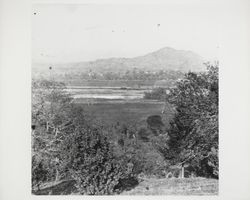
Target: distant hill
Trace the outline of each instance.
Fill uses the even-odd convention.
[[[117,58],[99,59],[94,61],[86,62],[79,62],[63,64],[57,64],[53,65],[53,69],[59,72],[68,72],[66,71],[75,72],[86,71],[91,70],[97,72],[109,72],[107,71],[116,72],[123,72],[135,68],[143,70],[155,71],[164,70],[173,70],[185,72],[188,71],[201,71],[205,69],[202,57],[195,53],[191,51],[177,50],[169,47],[165,47],[156,51],[142,56],[131,58]],[[33,67],[34,67],[35,71],[41,71],[45,72],[45,71],[49,70],[49,66],[42,64],[39,65],[34,63]]]

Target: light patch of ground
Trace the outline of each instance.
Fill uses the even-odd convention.
[[[196,178],[189,178],[179,179],[177,178],[167,179],[147,178],[149,179],[144,179],[140,184],[133,189],[132,190],[123,192],[122,195],[218,195],[218,180],[214,179]]]

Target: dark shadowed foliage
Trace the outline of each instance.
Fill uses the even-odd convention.
[[[162,148],[158,147],[168,161],[169,159],[173,165],[183,165],[192,166],[196,175],[208,177],[218,177],[218,66],[212,66],[208,64],[208,71],[204,73],[194,73],[190,72],[185,75],[185,78],[177,83],[175,88],[173,88],[168,96],[168,101],[174,105],[176,109],[176,114],[170,125],[168,132],[169,138],[167,142],[167,146]]]

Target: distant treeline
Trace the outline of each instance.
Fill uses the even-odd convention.
[[[134,68],[135,69],[125,71],[124,73],[117,71],[119,72],[114,72],[110,71],[108,72],[97,72],[90,70],[88,72],[84,72],[75,74],[65,74],[65,78],[68,79],[80,78],[90,80],[175,80],[179,78],[183,77],[183,73],[179,71],[167,70],[168,71],[163,70],[155,71],[145,71],[140,69]]]
[[[143,81],[150,80],[176,80],[183,77],[184,73],[180,71],[170,70],[157,70],[157,71],[152,69],[151,71],[147,70],[137,69],[139,68],[132,68],[134,69],[123,71],[96,71],[89,69],[90,70],[79,71],[73,70],[69,71],[65,71],[65,72],[60,70],[56,73],[53,72],[55,71],[47,71],[46,74],[49,75],[49,74],[55,78],[63,80],[77,80],[81,79],[88,80],[145,80]]]
[[[184,77],[184,73],[179,71],[170,70],[164,71],[165,70],[155,71],[145,71],[135,68],[132,70],[128,70],[124,72],[102,72],[89,70],[85,71],[77,71],[54,73],[57,71],[51,71],[51,73],[47,72],[42,73],[41,76],[48,77],[56,81],[63,82],[67,85],[74,86],[92,86],[99,87],[103,86],[110,87],[132,87],[136,88],[145,87],[169,87],[173,85],[175,81]]]
[[[93,80],[75,79],[71,79],[63,82],[68,86],[80,86],[99,87],[108,87],[135,88],[139,89],[157,87],[169,87],[173,85],[175,81],[171,80],[127,80]]]

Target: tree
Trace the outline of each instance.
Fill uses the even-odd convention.
[[[65,114],[70,105],[72,99],[69,94],[65,92],[66,87],[63,83],[46,80],[33,80],[32,83],[32,123],[35,124],[37,123],[45,126],[47,130],[51,129],[56,135],[58,129],[64,124],[61,122],[65,121]]]
[[[70,126],[72,122],[72,118],[69,116],[73,107],[70,96],[65,92],[65,88],[64,84],[52,81],[44,80],[32,80],[32,122],[33,126],[32,137],[32,178],[34,187],[37,183],[54,180],[56,183],[60,177],[60,152],[59,150],[61,142],[63,139],[65,132],[64,130]],[[42,174],[45,176],[40,176]],[[44,173],[40,173],[43,171]]]
[[[175,108],[176,113],[171,123],[168,131],[169,139],[167,142],[167,147],[159,148],[160,152],[164,154],[165,158],[171,161],[172,164],[181,166],[188,165],[193,167],[197,175],[214,177],[218,177],[218,62],[214,67],[207,62],[207,71],[203,73],[198,73],[188,72],[181,81],[177,82],[176,87],[172,88],[167,98],[167,99]]]
[[[107,137],[100,128],[91,123],[84,114],[83,109],[76,104],[73,103],[70,97],[65,91],[65,86],[57,82],[45,80],[37,80],[33,82],[32,92],[33,96],[32,103],[32,122],[33,126],[32,137],[32,183],[33,189],[38,188],[43,183],[47,181],[53,181],[57,184],[60,179],[74,179],[79,192],[83,194],[110,194],[121,191],[121,180],[133,177],[133,164],[121,156],[116,158],[113,153],[113,149]]]
[[[81,194],[98,195],[118,193],[123,189],[118,186],[123,179],[133,178],[133,165],[127,160],[122,157],[120,159],[114,156],[112,147],[105,136],[101,131],[95,128],[89,127],[82,127],[79,123],[79,127],[70,135],[65,139],[61,150],[64,156],[64,160],[68,160],[68,168],[73,179],[76,180],[76,186],[78,190]]]
[[[165,101],[164,100],[166,97],[166,90],[165,88],[157,87],[159,88],[154,88],[153,90],[148,92],[144,92],[144,98],[147,99],[161,100]]]

